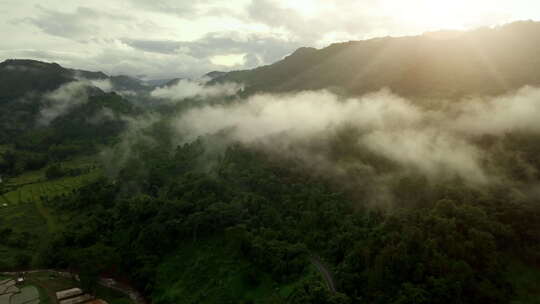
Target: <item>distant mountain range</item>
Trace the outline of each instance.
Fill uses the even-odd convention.
[[[95,80],[109,80],[114,91],[122,91],[147,92],[158,86],[162,86],[173,80],[165,79],[147,82],[134,77],[122,75],[116,76],[109,76],[102,72],[96,72],[74,69],[65,68],[56,63],[48,63],[34,60],[18,59],[9,59],[0,63],[0,100],[16,99],[24,96],[30,93],[41,93],[54,90],[66,83],[80,79]]]
[[[213,71],[203,76],[210,79],[210,84],[220,82],[237,82],[245,84],[245,94],[261,92],[289,92],[307,90],[332,89],[343,94],[360,95],[386,87],[398,94],[410,97],[458,98],[470,95],[495,95],[519,88],[525,85],[540,85],[540,22],[521,21],[494,28],[482,28],[470,31],[444,31],[409,37],[388,37],[334,44],[322,49],[300,48],[282,60],[273,64],[249,70],[226,72]],[[109,76],[103,73],[64,68],[57,64],[30,60],[11,60],[0,63],[0,100],[21,97],[33,91],[41,92],[53,90],[65,83],[80,78],[95,80],[109,79],[114,91],[148,92],[157,86],[170,86],[178,83],[182,78],[145,81],[129,76]]]

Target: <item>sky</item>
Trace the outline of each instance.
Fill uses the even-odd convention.
[[[441,29],[468,29],[483,26],[494,26],[517,20],[540,20],[540,2],[533,0],[458,0],[451,1],[425,0],[200,0],[97,0],[88,1],[70,0],[0,0],[0,61],[11,58],[24,58],[55,62],[67,67],[104,72],[111,75],[125,74],[146,79],[161,79],[179,77],[199,77],[208,72],[247,69],[276,62],[302,46],[321,48],[336,42],[366,39],[381,36],[393,36],[414,35]]]

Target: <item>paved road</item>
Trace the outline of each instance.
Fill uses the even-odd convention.
[[[336,292],[335,284],[331,273],[329,269],[322,263],[318,257],[312,256],[310,258],[311,263],[317,268],[317,270],[320,272],[324,279],[328,288],[331,292]]]
[[[111,278],[100,278],[99,283],[101,285],[121,292],[125,294],[136,304],[146,304],[146,301],[138,291],[127,285],[119,282]]]

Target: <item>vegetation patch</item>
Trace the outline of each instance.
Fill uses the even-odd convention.
[[[236,253],[223,238],[204,239],[196,242],[187,242],[182,244],[177,251],[166,259],[159,266],[157,273],[156,289],[151,299],[156,303],[265,303],[270,300],[283,300],[288,297],[295,282],[285,283],[279,283],[275,281],[265,272],[260,270],[246,259]]]

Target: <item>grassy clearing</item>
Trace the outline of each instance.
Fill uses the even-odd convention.
[[[32,183],[40,182],[45,180],[45,170],[43,169],[41,170],[31,171],[27,171],[15,177],[13,177],[8,180],[8,184],[13,187],[16,187],[27,184]]]
[[[70,176],[54,180],[44,180],[40,179],[29,184],[27,183],[19,184],[15,190],[8,192],[3,195],[4,199],[13,204],[28,202],[32,202],[36,200],[49,199],[66,194],[88,183],[93,181],[101,175],[101,170],[95,170],[90,173],[78,176]],[[16,185],[17,181],[10,180],[10,185]]]
[[[3,144],[5,145],[0,145],[0,154],[5,152],[11,149],[12,149],[13,145]]]
[[[53,180],[46,180],[44,173],[45,169],[28,172],[8,180],[8,186],[15,190],[0,195],[0,230],[6,228],[11,229],[17,234],[17,238],[27,239],[26,246],[16,246],[11,242],[0,242],[0,269],[10,269],[20,264],[21,256],[30,256],[32,261],[36,262],[39,249],[45,247],[50,240],[50,234],[62,229],[61,221],[47,205],[47,201],[53,200],[57,197],[68,194],[80,187],[96,180],[102,173],[100,169],[95,169],[86,174],[78,176],[70,176]],[[72,168],[87,168],[95,165],[93,158],[83,157],[66,162],[66,166]],[[8,207],[2,207],[5,203]]]
[[[41,286],[37,285],[34,286],[38,289],[39,295],[39,304],[49,304],[56,303],[54,299],[51,298],[51,296],[46,289]]]
[[[9,269],[17,266],[20,261],[19,259],[24,256],[31,257],[36,254],[38,248],[44,231],[48,231],[46,222],[37,210],[34,204],[28,203],[22,204],[12,205],[6,208],[0,208],[0,229],[11,229],[11,233],[9,237],[10,242],[0,242],[0,269],[4,268]],[[21,240],[26,244],[15,245],[13,239]]]

